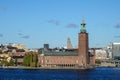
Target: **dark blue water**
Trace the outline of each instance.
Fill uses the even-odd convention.
[[[95,68],[97,69],[87,70],[40,70],[38,69],[39,70],[23,69],[0,69],[0,80],[120,80],[120,68]]]

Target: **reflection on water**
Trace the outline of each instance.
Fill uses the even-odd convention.
[[[119,80],[120,78],[120,68],[95,68],[97,69],[87,70],[39,70],[23,69],[0,69],[0,80]]]

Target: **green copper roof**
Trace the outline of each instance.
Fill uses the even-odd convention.
[[[81,27],[82,25],[80,32],[82,33],[86,33],[86,29],[85,25],[86,25],[83,19],[82,22]]]

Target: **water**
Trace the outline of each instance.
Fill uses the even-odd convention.
[[[0,80],[119,80],[120,78],[120,68],[95,68],[97,69],[87,70],[41,70],[37,69],[39,70],[34,69],[36,70],[32,69],[33,70],[29,69],[0,69]]]

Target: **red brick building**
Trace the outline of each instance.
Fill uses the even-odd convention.
[[[86,24],[85,23],[83,19],[81,26],[82,26],[82,27],[79,34],[78,35],[78,51],[76,52],[72,51],[74,52],[44,52],[44,50],[40,56],[39,54],[39,64],[44,67],[66,67],[64,66],[71,67],[82,67],[80,66],[85,67],[87,67],[90,61],[90,59],[88,53],[88,48],[89,50],[88,44],[89,46],[88,41],[88,34],[85,27]]]

